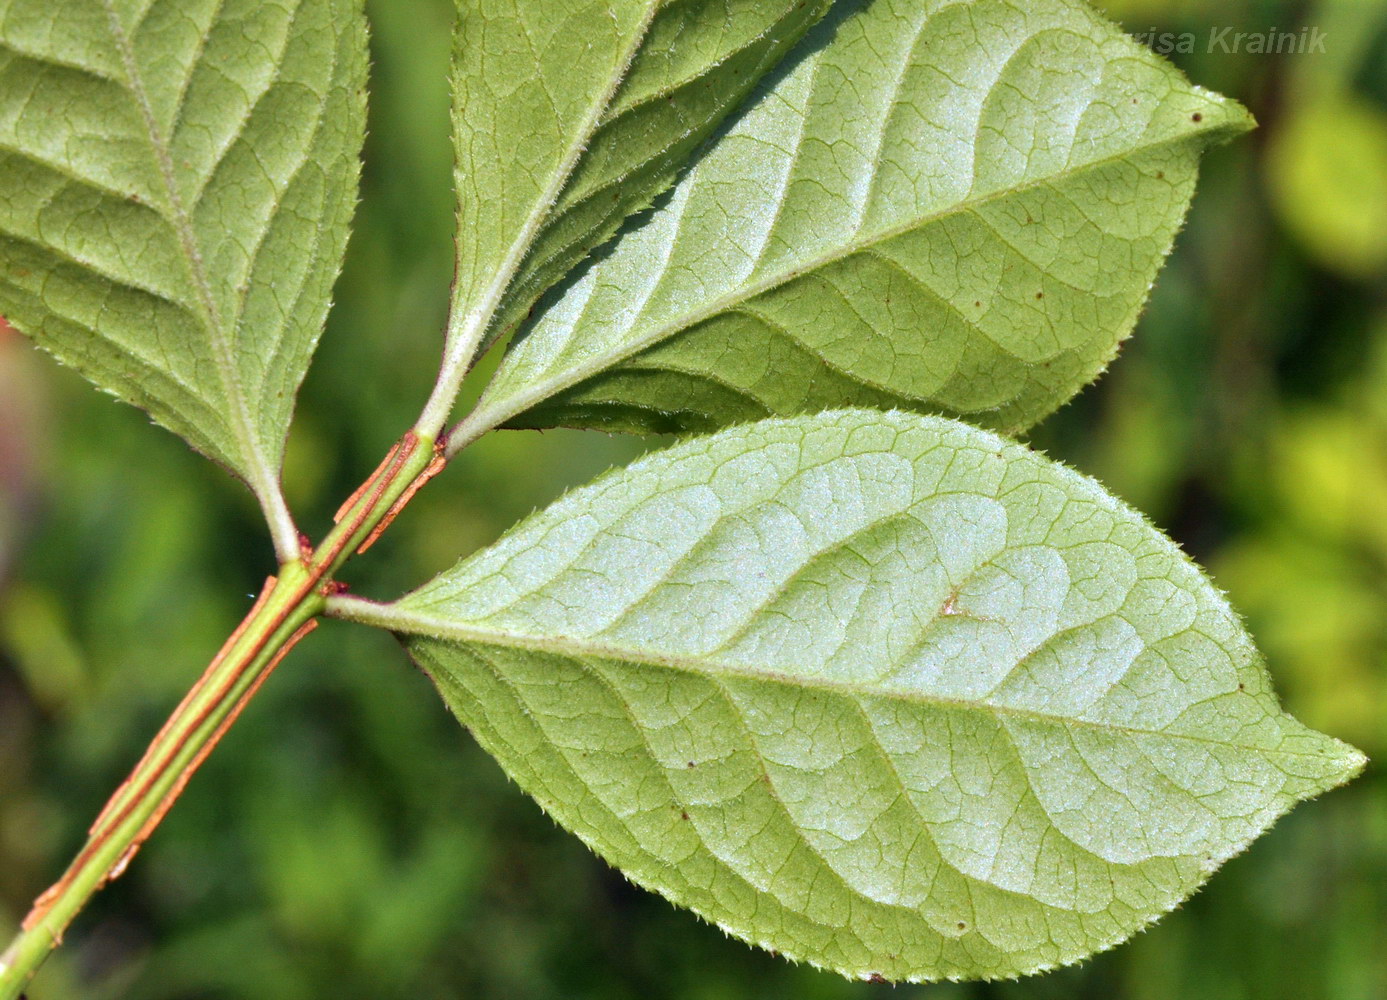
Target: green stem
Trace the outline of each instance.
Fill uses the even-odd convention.
[[[378,469],[339,511],[336,525],[317,549],[281,566],[279,576],[270,578],[253,608],[154,739],[142,759],[117,790],[90,829],[88,839],[60,880],[37,899],[20,932],[0,957],[0,1000],[16,1000],[62,937],[72,920],[95,892],[120,874],[184,789],[189,778],[215,746],[262,683],[293,645],[314,627],[328,596],[338,589],[332,577],[353,554],[365,550],[421,486],[441,469],[443,460],[432,439],[410,432],[398,443]]]

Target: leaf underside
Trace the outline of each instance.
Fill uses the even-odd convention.
[[[1174,906],[1292,805],[1351,778],[1364,758],[1281,712],[1258,654],[1220,595],[1174,545],[1091,481],[986,431],[912,410],[946,411],[1007,431],[1027,428],[1101,372],[1132,325],[1188,206],[1202,149],[1250,124],[1239,106],[1199,89],[1089,10],[1071,2],[846,0],[815,30],[831,0],[485,1],[463,6],[453,79],[461,236],[451,329],[489,341],[524,323],[472,420],[484,425],[718,432],[647,458],[576,492],[382,613],[476,737],[541,805],[624,873],[748,941],[855,977],[919,980],[1013,976],[1069,962],[1118,942]],[[366,38],[361,0],[65,0],[0,0],[0,312],[49,351],[274,497],[293,401],[322,328],[355,200],[365,113]],[[659,193],[760,79],[757,97],[656,208],[526,321],[536,300]]]
[[[514,327],[538,298],[634,212],[645,207],[672,182],[688,155],[825,12],[832,0],[544,0],[461,2],[453,72],[454,122],[459,230],[453,325],[485,321],[487,344]]]
[[[1064,2],[879,0],[841,4],[788,58],[789,71],[758,92],[750,108],[678,184],[671,197],[523,330],[474,418],[481,425],[532,427],[568,425],[639,431],[705,430],[750,419],[850,405],[946,412],[1003,430],[1020,431],[1056,408],[1101,371],[1131,329],[1192,196],[1199,155],[1208,145],[1250,127],[1250,117],[1234,103],[1189,84],[1179,72],[1081,4]]]
[[[321,331],[355,203],[364,120],[366,40],[361,0],[64,0],[0,0],[0,314],[98,386],[135,405],[246,480],[263,497],[274,493],[295,395]]]
[[[941,418],[851,410],[736,427],[659,452],[577,491],[383,613],[461,721],[542,806],[626,875],[750,942],[854,977],[917,980],[1006,977],[1041,970],[1109,947],[1173,907],[1296,802],[1345,781],[1362,766],[1362,755],[1282,714],[1259,656],[1220,594],[1172,543],[1092,481],[988,432]]]

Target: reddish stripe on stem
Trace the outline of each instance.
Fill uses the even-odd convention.
[[[268,599],[277,581],[277,577],[269,576],[250,610],[231,634],[203,673],[156,735],[144,755],[131,772],[132,777],[150,765],[152,761],[184,712],[209,683],[212,676],[244,634],[250,622],[260,611]],[[129,788],[131,778],[127,778],[117,789],[89,829],[89,836],[95,836],[100,828],[106,825],[123,793]]]
[[[146,822],[129,847],[112,868],[107,879],[115,879],[121,875],[130,861],[159,824],[185,788],[192,776],[200,767],[266,680],[292,648],[319,625],[317,619],[311,619],[296,630],[255,679],[197,754],[184,768],[155,811]]]

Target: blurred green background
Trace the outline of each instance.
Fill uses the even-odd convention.
[[[1292,813],[1186,906],[1132,942],[1076,968],[1016,983],[897,988],[848,983],[753,951],[626,883],[538,812],[454,722],[389,637],[330,622],[290,658],[196,779],[134,867],[91,906],[32,992],[32,1000],[220,998],[805,998],[1217,998],[1387,998],[1387,772],[1375,763],[1358,783]],[[1245,101],[1264,125],[1254,136],[1211,154],[1192,216],[1137,334],[1111,372],[1036,433],[1034,443],[1092,474],[1147,513],[1211,568],[1264,647],[1286,704],[1299,717],[1382,758],[1387,754],[1387,3],[1352,0],[1327,3],[1112,0],[1106,7],[1132,31],[1195,32],[1196,52],[1173,56],[1195,80]],[[91,818],[225,634],[243,614],[272,560],[252,503],[227,476],[10,335],[0,332],[0,925],[7,931],[66,862]],[[421,405],[435,363],[450,274],[452,228],[445,75],[452,0],[373,1],[375,81],[363,203],[330,327],[304,392],[286,471],[291,501],[315,536]],[[348,576],[359,593],[390,597],[497,536],[513,520],[649,443],[577,432],[505,432],[470,449]],[[1275,56],[1206,51],[1211,26],[1248,30],[1322,28],[1325,53]]]

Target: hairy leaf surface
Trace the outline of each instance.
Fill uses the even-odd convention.
[[[1355,750],[1306,728],[1280,710],[1261,659],[1221,595],[1177,547],[1092,481],[993,434],[942,418],[852,410],[740,426],[657,453],[572,494],[422,589],[364,619],[398,631],[460,719],[542,806],[627,875],[750,942],[854,976],[909,980],[1020,975],[1071,961],[1118,942],[1174,906],[1296,802],[1349,779],[1364,762]]]
[[[1251,125],[1240,106],[1190,85],[1180,73],[1081,4],[1058,0],[1019,4],[997,0],[878,0],[827,19],[789,60],[791,66],[677,186],[671,199],[553,304],[513,347],[474,424],[575,425],[644,431],[699,430],[762,417],[853,405],[950,412],[1003,430],[1020,430],[1051,411],[1099,373],[1130,330],[1191,199],[1202,149]]]
[[[13,324],[99,386],[137,406],[245,479],[261,497],[273,496],[296,392],[322,328],[353,210],[364,121],[365,23],[359,0],[0,0],[0,310]]]
[[[465,341],[499,336],[526,312],[542,292],[669,184],[690,153],[825,11],[832,0],[524,0],[461,3],[453,79],[459,225],[457,277],[450,337]]]

